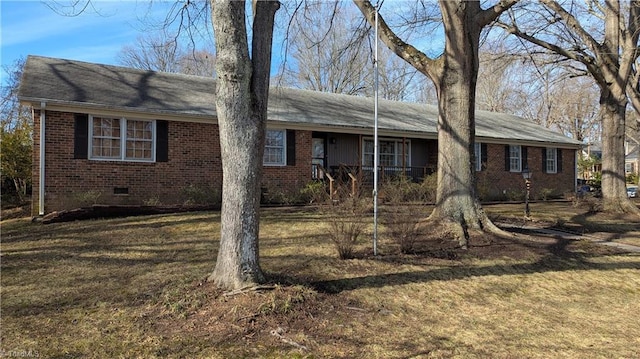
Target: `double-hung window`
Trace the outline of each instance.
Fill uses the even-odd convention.
[[[548,173],[557,173],[558,171],[558,160],[557,149],[555,148],[546,148],[545,168],[545,172]]]
[[[282,166],[286,165],[286,130],[266,130],[265,146],[263,160],[263,165],[274,166]]]
[[[380,139],[378,151],[379,157],[379,166],[388,167],[397,167],[400,169],[406,166],[410,166],[410,140],[394,139]],[[372,167],[374,164],[374,151],[375,151],[373,139],[363,139],[363,153],[362,164],[366,167]]]
[[[509,170],[512,172],[521,172],[522,170],[522,147],[519,145],[510,145],[509,148]]]
[[[151,162],[155,161],[155,149],[156,123],[152,120],[142,120],[122,118],[116,118],[96,116],[91,116],[89,122],[90,144],[90,151],[89,155],[90,159],[104,160],[133,161]]]

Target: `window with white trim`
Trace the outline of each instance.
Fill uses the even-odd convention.
[[[263,165],[276,166],[282,166],[286,165],[286,130],[266,130],[265,145],[263,160]]]
[[[519,145],[510,145],[509,148],[509,168],[511,172],[521,172],[522,170],[522,147]]]
[[[155,144],[156,130],[155,121],[151,120],[144,120],[95,116],[90,116],[89,126],[90,140],[89,146],[90,150],[89,159],[99,160],[136,161],[151,162],[155,161]]]
[[[558,166],[557,168],[558,161],[557,150],[556,148],[546,148],[545,170],[546,173],[557,173]]]
[[[401,167],[410,166],[411,162],[410,157],[410,140],[394,139],[379,139],[379,146],[378,150],[379,158],[379,165],[385,167]],[[362,163],[364,167],[372,167],[374,164],[374,143],[373,139],[363,139]]]

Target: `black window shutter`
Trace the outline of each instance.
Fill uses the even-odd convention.
[[[547,173],[547,168],[546,164],[547,156],[547,148],[544,148],[543,146],[542,151],[542,171],[543,173]]]
[[[84,114],[76,113],[74,116],[74,159],[88,159],[88,135],[89,137],[88,115]]]
[[[480,158],[481,164],[481,171],[485,171],[487,168],[488,156],[487,149],[488,147],[486,143],[481,143],[481,160]]]
[[[156,162],[168,162],[168,121],[162,120],[156,120]]]
[[[522,165],[522,169],[527,168],[528,170],[528,162],[527,147],[523,146],[521,146]]]
[[[289,166],[294,166],[295,164],[296,151],[295,142],[295,130],[287,130],[286,133],[286,161],[287,161],[286,165]]]
[[[562,150],[558,148],[557,150],[556,148],[557,154],[557,173],[563,172],[562,171]]]
[[[505,147],[505,171],[510,171],[510,147],[511,146],[507,145]]]

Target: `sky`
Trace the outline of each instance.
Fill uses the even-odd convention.
[[[117,55],[124,45],[135,45],[137,38],[155,30],[149,24],[154,21],[157,23],[165,18],[176,1],[170,0],[90,0],[91,6],[77,16],[63,16],[50,8],[56,5],[65,5],[75,2],[85,5],[87,0],[17,0],[0,0],[0,64],[2,68],[12,65],[17,59],[25,58],[29,55],[35,55],[106,64],[119,65]],[[277,73],[286,53],[282,48],[283,36],[276,30],[272,63],[272,74]],[[1,84],[5,85],[5,72],[0,70]],[[205,37],[213,37],[209,29],[205,29]],[[278,15],[286,16],[286,9],[280,9]]]
[[[67,0],[48,1],[10,1],[0,0],[0,38],[1,66],[12,65],[17,59],[31,55],[36,55],[107,64],[117,65],[117,54],[124,45],[133,45],[138,37],[149,31],[143,20],[162,20],[167,13],[169,4],[155,1],[149,9],[150,0],[109,1],[103,0],[95,0],[91,2],[93,8],[89,8],[78,16],[71,17],[58,14],[47,5],[66,4],[72,2]],[[2,84],[5,76],[2,71]]]

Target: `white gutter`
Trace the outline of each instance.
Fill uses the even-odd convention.
[[[39,215],[42,216],[45,214],[45,122],[46,116],[45,114],[46,102],[42,101],[40,105],[40,122],[39,157]]]

